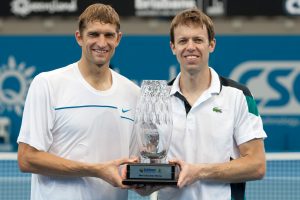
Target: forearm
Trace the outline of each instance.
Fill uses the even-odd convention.
[[[35,173],[44,175],[55,176],[68,176],[72,177],[89,176],[96,176],[95,165],[92,164],[79,162],[65,159],[52,154],[46,152],[38,151],[34,149],[28,145],[24,144],[19,144],[18,158],[20,169],[25,172]]]
[[[265,175],[266,165],[265,156],[263,142],[259,139],[255,139],[239,146],[240,154],[240,158],[230,161],[223,163],[211,163],[213,164],[198,163],[194,164],[190,163],[186,163],[181,160],[173,160],[169,162],[179,165],[180,171],[178,181],[178,187],[182,188],[183,187],[191,184],[197,181],[205,180],[221,182],[228,182],[232,183],[237,182],[242,182],[256,179],[260,179]]]
[[[225,182],[230,182],[232,183],[237,182],[241,182],[251,180],[261,179],[264,175],[265,171],[265,167],[264,163],[258,160],[256,162],[256,158],[252,158],[247,156],[246,157],[242,157],[232,161],[226,163],[216,164],[197,164],[198,172],[198,179],[201,180],[211,180]]]
[[[250,180],[260,179],[264,176],[266,168],[266,164],[264,148],[263,141],[260,139],[256,139],[243,144],[239,146],[240,154],[241,152],[241,157],[236,159],[229,162],[218,164],[206,164],[202,165],[200,163],[198,167],[199,169],[199,179],[214,180],[229,182],[240,182]]]

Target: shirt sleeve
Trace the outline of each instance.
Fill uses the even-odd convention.
[[[27,144],[41,151],[47,151],[51,145],[53,141],[53,137],[51,132],[54,122],[54,108],[51,94],[51,90],[50,85],[42,73],[35,77],[32,82],[29,89],[26,99],[23,114],[22,122],[20,131],[19,136],[17,140],[18,143],[22,142]]]
[[[244,143],[253,139],[260,138],[266,138],[267,136],[263,128],[263,125],[262,120],[258,112],[258,110],[254,99],[252,95],[248,96],[241,93],[237,99],[236,106],[236,119],[234,135],[236,142],[237,145]]]

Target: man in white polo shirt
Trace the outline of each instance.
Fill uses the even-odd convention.
[[[111,6],[100,4],[92,4],[79,16],[79,27],[75,34],[76,39],[83,52],[79,61],[59,69],[37,75],[32,82],[26,100],[20,133],[18,140],[19,145],[18,154],[18,160],[21,171],[32,173],[31,190],[31,200],[123,200],[127,199],[127,186],[122,185],[122,178],[119,172],[121,164],[136,161],[136,159],[129,159],[130,153],[129,147],[132,130],[136,102],[139,95],[139,88],[132,82],[109,68],[110,61],[121,39],[119,16]]]
[[[177,188],[169,187],[161,189],[158,193],[158,199],[187,200],[215,200],[244,199],[244,185],[234,184],[250,180],[260,179],[264,176],[266,166],[264,146],[263,140],[266,136],[255,102],[249,90],[244,86],[218,75],[208,64],[209,56],[214,50],[216,43],[213,23],[209,17],[195,7],[178,13],[171,23],[170,34],[171,39],[170,46],[180,65],[180,73],[175,80],[170,83],[172,87],[171,91],[173,111],[173,121],[174,125],[168,157],[172,163],[179,165],[180,169]]]

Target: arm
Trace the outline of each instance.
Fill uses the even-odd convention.
[[[198,180],[208,180],[224,182],[241,182],[251,180],[260,179],[264,176],[266,168],[266,163],[263,139],[255,139],[239,145],[239,149],[241,157],[230,162],[225,163],[211,164],[190,164],[180,160],[172,160],[171,163],[178,164],[181,170],[179,176],[178,183],[178,187],[182,188],[187,185],[191,184]]]
[[[135,162],[137,159],[120,159],[107,162],[103,163],[86,163],[69,160],[62,158],[46,152],[40,151],[34,148],[27,144],[23,143],[19,143],[18,152],[18,161],[19,167],[22,172],[27,172],[51,176],[81,177],[89,176],[90,177],[97,177],[102,179],[107,182],[116,187],[127,188],[127,186],[123,185],[121,176],[119,173],[119,166],[126,163]]]

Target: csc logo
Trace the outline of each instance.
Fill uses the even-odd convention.
[[[230,78],[248,86],[256,100],[258,106],[261,113],[267,115],[300,115],[300,61],[297,62],[293,61],[253,61],[249,62],[245,62],[237,66],[231,73]]]
[[[285,8],[287,13],[293,15],[300,15],[300,0],[286,0],[285,4]]]

